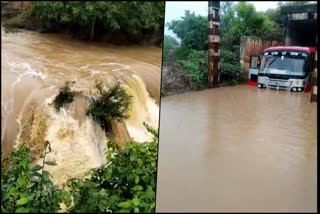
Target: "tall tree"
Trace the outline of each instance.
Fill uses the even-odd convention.
[[[185,11],[185,15],[179,20],[174,20],[167,24],[170,30],[177,34],[178,37],[182,40],[181,45],[182,46],[190,49],[206,51],[208,47],[207,40],[207,29],[208,31],[207,25],[208,27],[207,17],[197,15],[196,16],[194,12],[192,13],[189,11]]]

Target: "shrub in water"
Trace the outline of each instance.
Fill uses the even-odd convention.
[[[72,92],[70,88],[71,82],[66,82],[64,86],[60,88],[59,93],[56,97],[53,102],[54,105],[56,110],[59,111],[61,107],[62,107],[72,102],[73,102],[74,98],[75,92]]]
[[[109,132],[110,125],[112,119],[121,119],[129,117],[128,112],[129,107],[132,99],[132,97],[126,93],[124,89],[118,84],[108,90],[104,90],[102,86],[102,82],[97,82],[96,87],[99,92],[99,96],[91,98],[89,108],[88,106],[87,115],[91,115],[93,119],[100,124],[102,128]]]

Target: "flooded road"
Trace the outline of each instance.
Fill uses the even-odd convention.
[[[245,85],[226,87],[166,97],[161,100],[161,108],[158,171],[156,212],[163,212],[169,211],[202,212],[260,212],[317,211],[317,103],[310,103],[310,93],[299,94],[289,93],[284,91],[262,90]]]
[[[124,121],[114,122],[115,135],[125,141],[133,139],[139,142],[143,142],[152,138],[143,125],[143,121],[157,130],[158,125],[159,113],[161,61],[162,49],[155,47],[122,47],[76,40],[62,34],[42,34],[23,30],[12,33],[6,32],[2,27],[2,63],[1,68],[2,82],[1,107],[2,111],[1,120],[2,125],[1,136],[2,157],[8,155],[15,146],[26,142],[34,153],[40,153],[44,141],[48,140],[52,145],[53,152],[47,158],[57,162],[58,166],[52,168],[52,174],[62,182],[69,176],[77,176],[84,173],[88,168],[96,167],[104,163],[107,138],[103,130],[90,118],[86,116],[86,108],[90,97],[95,96],[96,89],[94,85],[97,80],[104,82],[108,88],[119,82],[134,99],[129,113],[130,117]],[[59,89],[67,81],[75,81],[71,88],[78,93],[73,104],[57,113],[51,104]]]

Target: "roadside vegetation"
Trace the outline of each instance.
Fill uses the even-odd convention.
[[[241,74],[241,67],[239,58],[240,54],[240,38],[243,36],[255,36],[265,40],[272,40],[281,42],[283,38],[283,30],[281,29],[280,10],[281,6],[300,5],[306,4],[309,2],[295,2],[279,2],[277,9],[270,9],[265,12],[257,12],[255,8],[251,3],[245,2],[240,2],[236,4],[233,2],[221,2],[220,15],[220,33],[221,37],[220,50],[220,85],[235,85],[240,83],[244,80]],[[184,16],[179,19],[166,24],[170,30],[174,32],[181,41],[179,45],[174,45],[173,39],[165,37],[164,54],[164,60],[173,58],[184,67],[185,72],[189,77],[196,89],[202,89],[207,88],[208,64],[207,56],[208,48],[207,40],[208,30],[208,20],[207,16],[196,15],[186,10]],[[172,53],[172,56],[168,56],[168,53]]]

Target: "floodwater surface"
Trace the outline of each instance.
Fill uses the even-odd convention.
[[[58,162],[56,167],[49,167],[56,183],[61,184],[70,176],[75,177],[83,175],[89,168],[97,167],[105,163],[105,157],[107,137],[104,131],[86,113],[89,98],[95,97],[97,93],[95,86],[96,81],[103,81],[105,86],[109,88],[118,83],[122,85],[128,94],[132,96],[132,104],[129,110],[130,117],[123,121],[112,121],[112,127],[115,137],[124,142],[132,139],[139,142],[144,142],[152,138],[143,125],[143,121],[157,130],[159,113],[161,58],[161,48],[140,46],[122,47],[76,40],[61,34],[41,34],[29,31],[7,32],[2,27],[2,53],[1,60],[2,92],[1,97],[2,105],[1,124],[2,122],[1,139],[2,157],[8,156],[15,146],[26,143],[34,154],[40,155],[45,140],[51,143],[52,151],[46,159]],[[67,81],[73,82],[71,89],[77,92],[73,103],[57,111],[53,108],[52,102],[59,92],[59,88]]]
[[[159,212],[174,211],[209,212],[264,212],[309,211],[316,212],[317,206],[317,103],[310,103],[310,93],[289,93],[285,91],[261,90],[251,86],[242,85],[233,87],[226,87],[165,97],[161,101],[161,108],[156,211]]]

